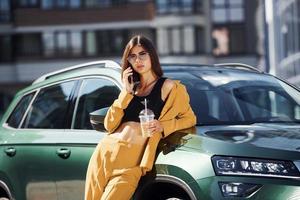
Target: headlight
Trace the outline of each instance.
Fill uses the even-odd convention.
[[[291,161],[269,160],[249,158],[236,157],[218,156],[213,156],[212,159],[213,166],[216,173],[216,175],[234,175],[257,176],[273,177],[288,178],[299,178],[300,174],[298,170],[295,165]]]
[[[262,186],[261,184],[244,183],[230,182],[220,182],[218,183],[221,191],[224,197],[248,197],[252,195],[259,190]]]

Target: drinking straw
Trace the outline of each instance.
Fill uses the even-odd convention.
[[[147,99],[145,98],[144,102],[145,100],[145,115],[147,115]]]

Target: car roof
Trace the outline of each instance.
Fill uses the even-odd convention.
[[[211,64],[212,65],[205,64],[207,65],[201,64],[181,64],[177,63],[173,64],[169,63],[162,64],[165,70],[166,69],[170,68],[179,70],[183,68],[186,69],[191,70],[195,68],[206,68],[209,70],[213,70],[213,69],[217,70],[224,69],[237,69],[241,72],[246,71],[250,71],[259,73],[263,73],[263,72],[256,68],[252,66],[246,64],[240,63],[229,63]]]
[[[113,61],[106,60],[102,61],[97,61],[76,65],[46,74],[40,77],[33,82],[32,85],[25,88],[18,92],[17,95],[23,94],[35,89],[58,82],[65,80],[73,79],[85,76],[99,75],[116,76],[120,76],[121,68],[119,64]],[[163,63],[162,66],[164,73],[177,72],[182,72],[200,71],[209,71],[212,73],[216,73],[220,71],[220,70],[229,72],[248,73],[262,74],[262,72],[255,68],[251,66],[239,63],[228,63],[209,65],[199,64]]]
[[[207,71],[216,72],[222,70],[230,72],[230,71],[234,72],[245,73],[252,73],[261,74],[262,72],[255,71],[242,69],[237,68],[233,68],[229,66],[225,66],[207,65],[194,65],[190,64],[186,65],[182,64],[163,64],[163,71],[165,72],[169,72],[171,71],[176,72],[174,71],[182,72],[182,70],[187,71]]]

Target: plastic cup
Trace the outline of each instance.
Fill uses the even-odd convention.
[[[148,109],[145,109],[141,111],[139,115],[140,122],[141,126],[142,134],[143,137],[148,137],[150,136],[150,132],[148,131],[147,127],[149,123],[150,122],[154,120],[154,114],[152,110]]]

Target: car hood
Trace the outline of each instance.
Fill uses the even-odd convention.
[[[245,125],[211,126],[198,126],[191,130],[181,132],[181,134],[172,134],[161,142],[163,147],[164,154],[174,150],[195,151],[204,153],[211,156],[216,155],[244,156],[255,157],[263,157],[277,159],[288,159],[299,160],[300,156],[300,124],[267,124],[259,123],[261,124]]]
[[[238,144],[245,144],[258,147],[262,147],[266,148],[286,150],[291,151],[300,151],[300,125],[296,124],[291,125],[281,124],[269,124],[262,123],[254,125],[238,125],[222,127],[214,127],[208,128],[204,130],[200,128],[196,129],[201,133],[201,132],[207,137],[223,141],[224,142]]]

